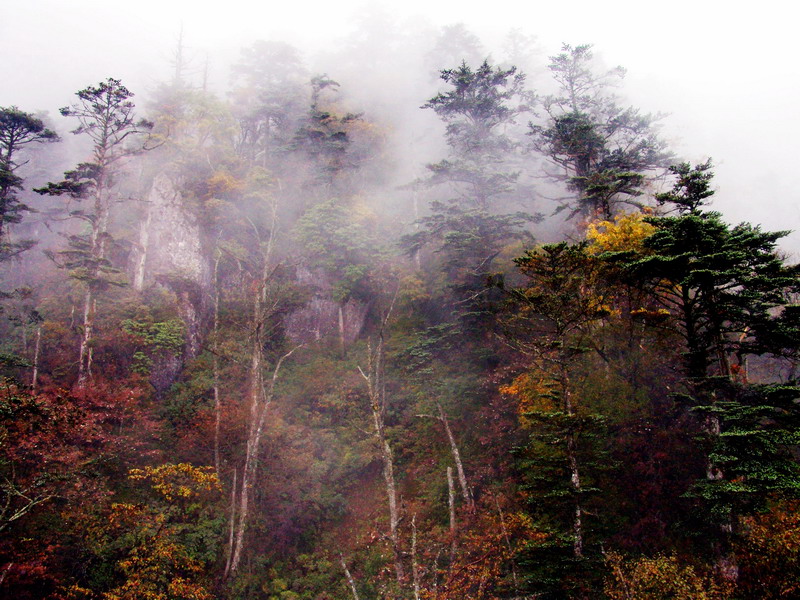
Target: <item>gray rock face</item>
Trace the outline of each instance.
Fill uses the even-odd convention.
[[[296,270],[296,281],[311,291],[311,297],[304,307],[288,315],[285,321],[286,334],[294,343],[306,343],[330,336],[340,337],[345,345],[351,344],[361,335],[369,308],[366,303],[354,299],[350,299],[342,305],[332,299],[333,284],[325,274],[310,270],[300,265]]]
[[[195,284],[204,290],[209,288],[211,279],[210,266],[204,256],[201,241],[200,229],[194,218],[184,209],[180,190],[182,181],[173,179],[165,173],[160,173],[154,180],[147,198],[147,213],[144,221],[141,225],[138,248],[133,254],[133,287],[141,291],[145,285],[165,276],[175,279],[181,279]]]
[[[173,357],[159,361],[151,370],[151,382],[159,394],[164,393],[179,374],[185,360],[196,356],[200,351],[211,282],[211,269],[203,251],[200,226],[184,207],[181,192],[182,181],[174,179],[164,172],[155,177],[147,198],[147,212],[140,228],[139,243],[131,257],[132,279],[133,287],[140,291],[153,284],[161,285],[175,294],[180,315],[186,327],[186,342],[182,357]]]

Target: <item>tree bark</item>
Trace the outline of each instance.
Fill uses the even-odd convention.
[[[213,391],[215,414],[214,445],[214,453],[215,469],[218,475],[220,474],[220,453],[219,446],[221,422],[221,403],[219,391],[219,365],[218,356],[219,342],[218,337],[219,333],[218,329],[219,315],[219,292],[218,269],[220,258],[219,253],[215,260],[213,274],[214,296],[213,329],[213,357],[212,361],[213,377]]]
[[[342,303],[339,303],[338,310],[338,323],[339,335],[341,357],[346,357],[346,348],[345,327],[345,323],[344,312]]]
[[[446,471],[447,475],[448,492],[449,521],[451,542],[450,561],[450,566],[452,570],[454,562],[457,548],[457,528],[455,504],[455,487],[452,468],[448,466]]]
[[[400,517],[397,502],[397,497],[392,454],[391,448],[386,438],[384,418],[386,407],[385,401],[384,356],[382,332],[375,348],[369,347],[368,367],[367,374],[360,370],[368,385],[369,399],[373,418],[374,432],[380,451],[383,464],[383,469],[389,512],[389,537],[394,557],[394,567],[398,586],[402,587],[405,578],[400,545],[398,528]]]
[[[266,420],[267,411],[274,397],[275,386],[283,362],[293,354],[298,347],[294,348],[280,358],[277,362],[267,390],[264,389],[262,370],[262,356],[260,343],[258,349],[254,348],[253,357],[251,363],[251,389],[250,393],[251,409],[250,422],[239,502],[239,518],[230,571],[231,574],[236,571],[241,559],[244,537],[248,525],[250,502],[252,498],[252,488],[256,475],[261,440]],[[260,340],[260,330],[255,336]]]
[[[348,568],[343,556],[340,552],[340,563],[344,571],[346,578],[351,589],[352,594],[354,600],[359,600],[359,598],[355,584],[354,580]]]
[[[38,370],[40,349],[41,335],[41,324],[37,328],[36,340],[34,350],[34,354],[32,376],[31,384],[32,388],[32,392],[35,394],[37,392],[38,382]]]
[[[444,426],[451,448],[458,475],[459,482],[464,500],[465,504],[469,508],[470,512],[474,512],[474,501],[468,487],[463,465],[458,448],[447,418],[440,404],[437,403],[440,419]]]
[[[583,558],[583,536],[582,517],[583,513],[580,497],[582,491],[580,474],[577,456],[577,446],[573,429],[571,424],[566,434],[567,450],[567,457],[570,473],[570,480],[575,496],[575,501],[573,523],[573,555],[577,558]],[[572,403],[569,376],[564,362],[562,359],[561,376],[562,396],[564,404],[564,410],[568,417],[574,417],[575,415]]]
[[[231,496],[231,507],[230,524],[228,546],[226,565],[223,578],[227,580],[231,567],[231,563],[233,555],[234,537],[235,531],[236,511],[237,472],[234,468]]]

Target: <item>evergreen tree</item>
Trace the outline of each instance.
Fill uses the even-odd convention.
[[[77,92],[78,103],[59,109],[63,116],[76,118],[80,124],[72,133],[76,135],[86,134],[93,141],[93,153],[89,162],[81,163],[73,170],[66,172],[64,181],[48,183],[45,187],[35,190],[39,193],[58,196],[64,195],[77,200],[89,199],[93,203],[91,209],[71,211],[71,216],[83,220],[88,226],[88,233],[69,236],[69,248],[60,253],[60,266],[70,271],[70,276],[85,285],[83,316],[83,324],[78,365],[78,385],[82,386],[91,377],[93,328],[97,294],[109,285],[125,285],[109,258],[109,251],[112,239],[109,229],[110,212],[122,160],[145,149],[142,143],[133,143],[135,138],[148,132],[154,126],[147,120],[136,120],[132,93],[116,79],[110,79]]]
[[[450,152],[449,157],[437,163],[427,165],[431,175],[421,183],[428,187],[444,188],[447,196],[431,203],[431,214],[419,220],[423,227],[419,232],[405,237],[402,243],[414,254],[427,244],[432,244],[444,255],[443,267],[456,293],[457,300],[466,302],[466,313],[480,314],[487,308],[481,305],[487,296],[486,280],[493,273],[494,261],[503,247],[515,240],[531,238],[523,227],[536,218],[528,212],[504,212],[510,202],[520,199],[519,172],[511,170],[514,152],[520,147],[510,134],[518,116],[530,112],[533,97],[524,87],[525,77],[513,67],[506,69],[494,67],[486,60],[475,70],[464,62],[458,68],[441,71],[441,79],[450,87],[428,101],[423,107],[434,110],[446,125],[446,137]]]
[[[604,422],[601,416],[592,412],[582,395],[582,380],[594,350],[597,331],[610,311],[605,302],[599,262],[587,253],[586,244],[559,243],[529,251],[515,261],[526,279],[524,285],[512,291],[511,312],[506,321],[508,339],[521,351],[529,364],[527,376],[530,409],[523,415],[530,428],[531,442],[516,452],[530,502],[530,512],[547,537],[529,546],[524,559],[531,589],[560,597],[567,589],[587,584],[579,579],[589,577],[590,567],[599,558],[599,542],[597,520],[597,479],[605,455],[602,445]]]
[[[797,267],[785,265],[775,246],[785,232],[763,232],[757,227],[746,223],[730,227],[717,212],[703,210],[708,198],[714,194],[709,185],[713,176],[710,161],[693,167],[686,163],[670,168],[677,180],[671,191],[657,196],[659,203],[673,205],[679,214],[645,219],[656,228],[639,253],[609,253],[606,258],[622,263],[630,277],[646,284],[653,295],[670,314],[673,325],[682,339],[683,390],[678,396],[702,421],[702,439],[707,458],[705,476],[693,487],[692,495],[701,499],[706,516],[719,526],[716,549],[723,567],[730,562],[726,548],[739,516],[764,507],[767,500],[776,493],[795,495],[800,491],[800,469],[793,453],[800,439],[797,432],[800,390],[793,381],[783,384],[772,382],[753,383],[748,375],[748,356],[769,354],[777,356],[796,350],[800,323],[796,308],[787,305],[800,284]],[[735,568],[731,564],[728,575],[735,578]]]
[[[621,107],[607,90],[625,75],[621,66],[599,75],[593,67],[593,55],[590,45],[571,46],[565,43],[560,54],[552,57],[549,67],[559,87],[559,94],[545,98],[544,105],[548,117],[545,125],[530,125],[535,148],[559,168],[559,172],[550,174],[553,178],[564,182],[577,197],[563,199],[556,211],[569,210],[571,216],[611,218],[624,205],[640,207],[649,172],[664,170],[670,158],[665,142],[656,135],[655,125],[661,116],[640,113],[638,109]]]
[[[26,162],[19,159],[19,153],[32,144],[59,141],[57,134],[46,127],[41,119],[12,106],[7,108],[0,107],[0,261],[23,251],[33,245],[31,241],[12,243],[7,240],[7,229],[9,224],[21,222],[22,213],[32,210],[20,200],[16,194],[22,189],[22,178],[18,176],[17,171]]]

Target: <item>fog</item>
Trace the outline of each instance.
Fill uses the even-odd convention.
[[[795,141],[800,135],[796,106],[800,82],[788,2],[761,2],[757,8],[733,8],[729,3],[680,1],[651,8],[639,2],[572,2],[568,9],[534,3],[493,2],[490,6],[452,2],[407,1],[401,9],[394,3],[251,3],[238,0],[222,3],[148,0],[132,3],[84,0],[67,3],[57,0],[33,0],[23,3],[4,2],[0,9],[0,104],[29,111],[48,110],[59,128],[64,126],[56,110],[72,101],[74,91],[111,76],[121,79],[142,101],[159,81],[167,80],[181,28],[191,77],[198,82],[207,69],[208,85],[222,93],[230,87],[229,68],[241,49],[259,39],[281,39],[300,47],[312,71],[328,71],[331,77],[341,81],[343,90],[366,97],[365,88],[392,97],[394,110],[403,101],[407,118],[436,90],[424,73],[410,74],[407,56],[432,39],[441,26],[462,23],[480,38],[486,54],[503,61],[503,39],[513,27],[537,39],[531,64],[546,65],[546,57],[558,52],[561,43],[590,43],[607,66],[623,65],[628,73],[619,95],[644,111],[670,113],[662,123],[662,132],[678,157],[696,162],[712,156],[717,166],[715,207],[731,221],[749,220],[770,229],[800,229],[797,189],[789,175],[795,170]],[[381,22],[406,35],[405,48],[381,49],[387,37],[378,32],[369,39],[370,28]],[[786,249],[800,250],[800,233],[784,239]],[[362,44],[355,59],[346,52],[356,39]],[[357,84],[359,60],[364,60],[363,80]],[[416,135],[426,136],[424,126]]]
[[[796,435],[800,363],[800,217],[794,180],[799,87],[792,16],[777,2],[740,12],[721,2],[496,2],[311,3],[73,0],[0,0],[0,506],[0,596],[20,598],[334,599],[600,598],[644,597],[625,581],[702,597],[783,597],[798,581],[794,512],[800,481]],[[732,225],[743,221],[794,234],[784,236]]]

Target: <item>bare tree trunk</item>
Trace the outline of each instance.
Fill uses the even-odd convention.
[[[245,533],[248,525],[250,502],[252,495],[252,487],[256,477],[261,438],[263,433],[268,408],[274,398],[275,386],[283,362],[293,354],[300,346],[294,348],[280,358],[275,365],[268,389],[265,389],[263,374],[263,326],[269,313],[277,307],[277,301],[271,307],[267,307],[267,294],[269,281],[277,222],[277,202],[273,201],[271,208],[271,221],[270,234],[262,250],[261,272],[258,281],[258,287],[253,298],[253,327],[249,381],[250,418],[239,503],[239,514],[229,574],[236,571],[241,559]],[[258,228],[251,222],[258,237]]]
[[[340,563],[344,571],[347,580],[352,592],[354,600],[359,600],[359,598],[355,584],[354,580],[347,566],[342,554],[340,552]]]
[[[419,571],[416,556],[417,530],[415,522],[416,514],[414,514],[411,521],[412,533],[411,553],[412,565],[413,591],[415,600],[420,600],[420,590]]]
[[[580,496],[582,490],[577,455],[575,436],[571,425],[566,435],[567,449],[567,458],[570,471],[570,480],[575,496],[575,501],[573,523],[573,555],[577,558],[583,558],[583,536],[582,517],[583,513]],[[574,417],[574,410],[572,404],[569,375],[562,360],[561,377],[562,395],[565,413],[570,417]]]
[[[405,577],[399,538],[398,526],[400,519],[397,503],[397,497],[391,448],[386,438],[384,418],[385,410],[384,354],[382,332],[375,348],[369,347],[368,370],[366,374],[358,368],[367,382],[375,435],[380,449],[389,510],[389,536],[394,558],[394,565],[398,586],[402,587]]]
[[[569,432],[567,436],[567,450],[572,486],[576,494],[576,498],[574,512],[573,531],[574,539],[573,550],[575,558],[581,558],[583,553],[582,506],[579,497],[581,490],[581,484],[576,455],[575,440],[573,432]]]
[[[10,562],[5,568],[0,576],[0,585],[2,584],[6,577],[8,572],[10,571],[14,564],[14,562]]]
[[[40,349],[41,335],[41,324],[37,328],[36,340],[34,350],[33,368],[31,384],[32,388],[32,392],[35,394],[37,390],[38,384],[38,370]]]
[[[84,387],[87,381],[92,378],[93,349],[92,345],[93,339],[94,318],[96,313],[96,298],[93,287],[99,274],[97,265],[90,270],[89,279],[86,284],[86,292],[84,300],[84,311],[83,328],[79,353],[79,360],[77,386],[79,389]],[[98,263],[105,258],[106,250],[105,243],[109,217],[109,210],[101,175],[95,195],[95,219],[91,221],[90,252],[92,258]]]
[[[463,466],[458,448],[447,418],[440,404],[437,403],[440,419],[443,424],[451,446],[451,449],[457,470],[459,482],[464,500],[470,511],[474,513],[474,501],[469,490]]]
[[[219,333],[218,329],[219,313],[219,294],[218,267],[220,258],[219,253],[215,259],[213,272],[214,298],[213,327],[213,392],[215,412],[214,447],[214,453],[215,469],[219,477],[220,469],[220,452],[219,447],[221,420],[221,404],[219,390],[219,365],[218,356],[219,342],[218,337]]]
[[[79,357],[77,387],[82,389],[91,375],[91,347],[93,323],[94,319],[93,307],[94,303],[93,293],[91,283],[88,283],[84,299],[83,322],[79,352]]]
[[[252,487],[256,477],[260,444],[266,420],[267,411],[274,397],[275,386],[283,362],[293,354],[300,346],[294,348],[284,355],[277,362],[268,389],[264,389],[262,370],[262,355],[260,345],[254,351],[251,365],[251,419],[246,450],[239,504],[239,516],[230,573],[235,572],[240,563],[245,533],[247,528],[249,516],[249,506],[252,495]],[[260,341],[260,331],[255,335]]]
[[[450,568],[452,569],[454,563],[457,547],[457,528],[455,502],[455,487],[452,468],[448,466],[447,469],[448,495],[449,517],[451,543],[450,560]]]
[[[139,256],[134,267],[133,288],[137,291],[142,291],[144,287],[145,271],[146,262],[150,244],[149,242],[150,236],[150,231],[152,220],[153,207],[152,202],[148,202],[147,211],[145,220],[140,229],[139,244]]]
[[[227,579],[230,571],[233,554],[234,539],[236,516],[236,505],[237,471],[234,469],[231,496],[231,507],[230,524],[228,546],[226,565],[223,578]]]

